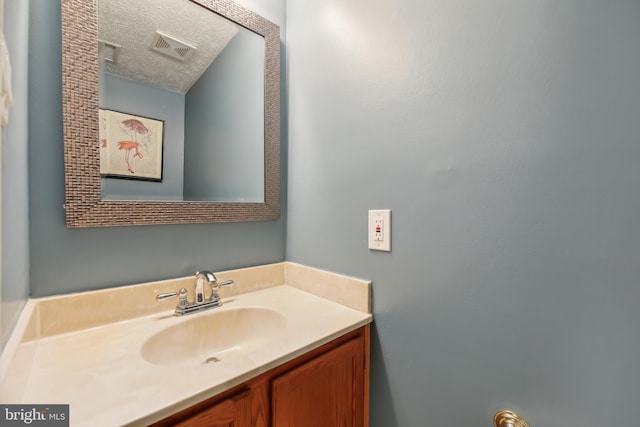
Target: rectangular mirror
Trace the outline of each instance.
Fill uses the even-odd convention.
[[[279,27],[256,14],[230,1],[200,0],[152,0],[136,2],[125,0],[98,0],[96,4],[80,0],[62,0],[63,24],[63,82],[67,226],[71,227],[271,220],[279,218],[280,204],[280,72]],[[109,126],[105,127],[106,119],[100,120],[98,109],[108,112]],[[155,123],[162,123],[161,131],[151,129]]]

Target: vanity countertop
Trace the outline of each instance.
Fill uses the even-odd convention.
[[[4,403],[45,404],[70,404],[71,426],[146,425],[217,394],[373,321],[370,313],[354,309],[287,284],[235,295],[224,299],[223,307],[177,318],[167,311],[105,325],[58,334],[21,343],[19,351],[29,355],[30,363],[18,363],[9,368],[10,382],[22,381],[22,390],[4,387],[0,391],[0,400]],[[217,311],[233,310],[244,307],[260,307],[275,311],[285,318],[284,326],[270,342],[244,354],[222,355],[216,363],[186,361],[168,365],[157,365],[144,359],[142,353],[143,344],[154,335],[171,326]],[[212,324],[211,328],[225,328],[224,324]]]

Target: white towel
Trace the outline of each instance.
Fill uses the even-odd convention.
[[[9,108],[13,103],[11,88],[11,68],[9,54],[4,35],[0,32],[0,126],[4,127],[8,121]]]

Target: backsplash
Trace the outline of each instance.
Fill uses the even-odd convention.
[[[155,300],[157,294],[176,291],[181,288],[187,288],[189,300],[193,298],[194,276],[187,276],[174,279],[145,283],[102,290],[42,298],[30,301],[29,309],[33,310],[21,341],[27,341],[128,320],[154,314],[171,311],[177,305],[177,299],[168,299],[160,302]],[[293,263],[283,262],[278,263],[219,272],[214,273],[219,281],[234,280],[234,285],[220,288],[219,293],[225,302],[237,295],[269,288],[286,284],[365,313],[371,313],[370,288],[370,281],[354,278]]]

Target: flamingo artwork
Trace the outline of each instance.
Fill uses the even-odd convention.
[[[116,144],[118,145],[118,150],[126,150],[125,157],[125,161],[127,164],[128,169],[131,174],[135,173],[131,165],[130,158],[131,151],[134,150],[133,159],[138,158],[143,159],[143,154],[139,150],[139,143],[132,141],[120,141]]]
[[[100,150],[100,172],[102,177],[106,179],[113,178],[136,179],[162,182],[163,131],[164,121],[100,108],[99,144]]]
[[[137,140],[137,136],[148,137],[151,132],[142,122],[136,119],[129,119],[120,122],[121,130],[125,133],[130,134],[134,137],[134,141],[122,141],[118,142],[118,150],[125,150],[125,160],[129,172],[133,174],[135,173],[134,168],[136,158],[142,159],[143,155],[140,151],[140,144]],[[133,157],[131,160],[131,150],[135,150]],[[146,149],[146,142],[142,144]]]

